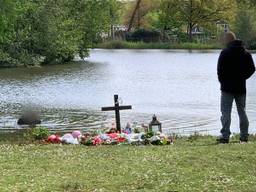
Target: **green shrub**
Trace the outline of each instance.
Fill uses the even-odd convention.
[[[130,34],[127,34],[126,39],[127,41],[138,42],[159,42],[160,40],[160,36],[161,36],[160,32],[153,30],[139,29]]]
[[[31,135],[35,140],[39,140],[46,139],[50,134],[49,129],[44,127],[37,127],[33,129],[32,128]]]
[[[174,44],[165,42],[166,43],[160,43],[162,42],[156,43],[152,42],[150,43],[146,43],[141,41],[137,42],[119,41],[108,41],[110,42],[105,42],[97,45],[96,48],[111,49],[192,49],[198,50],[207,49],[220,49],[223,47],[217,43],[211,43],[207,44],[199,43],[188,43],[190,42],[184,43],[178,43]]]

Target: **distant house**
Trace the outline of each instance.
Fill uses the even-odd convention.
[[[124,25],[114,25],[113,28],[114,32],[121,31],[127,31],[128,27]]]
[[[216,31],[208,30],[204,28],[197,25],[192,29],[192,35],[198,39],[196,40],[203,41],[207,41],[207,40],[215,38],[222,34],[227,32],[230,31],[229,25],[226,21],[222,20],[220,20],[215,23],[216,25]]]
[[[128,29],[128,27],[124,25],[113,25],[113,27],[111,33],[111,38],[114,40],[125,40],[126,33]]]
[[[230,29],[229,30],[229,25],[226,21],[222,20],[220,20],[216,22],[217,30],[217,34],[225,32],[223,33],[225,33],[229,31]]]
[[[127,26],[123,25],[113,25],[109,31],[110,32],[104,32],[100,34],[101,37],[103,41],[108,40],[106,39],[112,38],[113,40],[116,39],[123,39],[125,38],[125,34],[127,30]]]
[[[220,20],[216,22],[217,32],[217,34],[223,33],[224,32],[225,33],[229,31],[230,30],[229,28],[229,24],[226,22],[222,20]],[[206,32],[204,28],[197,25],[194,28],[193,26],[192,33],[195,36],[199,36],[205,34]]]
[[[192,33],[194,35],[202,35],[204,33],[204,29],[202,27],[196,26],[194,28],[193,26]]]
[[[198,26],[200,25],[196,25],[196,26],[192,28],[192,34],[197,41],[198,42],[204,43],[208,41],[210,39],[210,35],[209,30],[208,32],[205,28]]]

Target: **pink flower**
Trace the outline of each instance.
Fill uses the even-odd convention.
[[[95,137],[92,142],[94,146],[95,145],[99,145],[102,144],[103,141],[102,140],[100,137]]]
[[[81,132],[77,130],[78,131],[73,131],[72,134],[73,137],[76,138],[80,137],[82,134]]]

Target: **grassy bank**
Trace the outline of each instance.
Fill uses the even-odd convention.
[[[221,45],[217,44],[212,44],[192,43],[181,43],[177,44],[165,43],[151,43],[137,42],[117,41],[108,41],[110,42],[105,42],[97,45],[95,48],[110,49],[199,49],[197,50],[204,49],[221,49]]]
[[[0,144],[0,167],[2,176],[0,178],[0,192],[19,191],[68,191],[72,192],[89,191],[170,191],[256,191],[256,142],[252,142],[247,144],[240,144],[235,141],[227,145],[215,145],[215,137],[196,137],[184,138],[176,141],[175,145],[167,146],[106,146],[92,147],[60,145],[40,145],[32,144],[28,145],[6,144]]]

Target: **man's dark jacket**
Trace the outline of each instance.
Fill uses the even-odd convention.
[[[218,64],[218,78],[221,84],[221,90],[228,93],[237,94],[245,94],[246,92],[246,80],[251,77],[254,72],[255,72],[255,68],[253,60],[251,54],[247,52],[243,45],[242,41],[238,40],[235,40],[228,44],[227,48],[223,49],[219,57]]]

